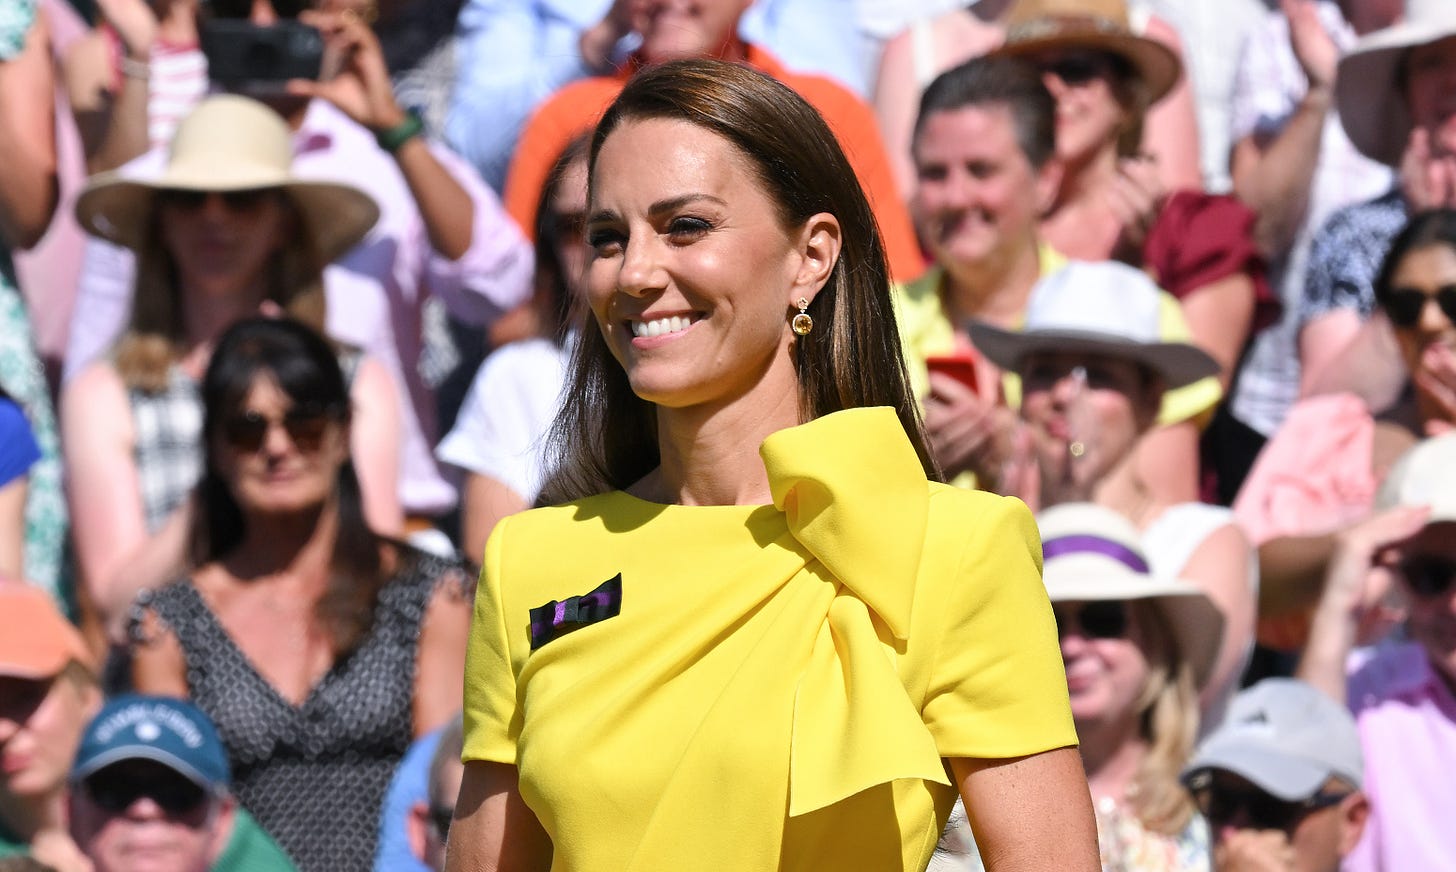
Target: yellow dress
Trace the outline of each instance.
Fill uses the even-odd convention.
[[[1020,501],[928,483],[893,412],[877,408],[844,411],[772,435],[761,447],[774,498],[772,506],[690,507],[656,504],[616,492],[510,517],[497,526],[487,547],[467,660],[464,759],[516,764],[522,794],[554,842],[553,870],[923,870],[957,795],[943,758],[1005,758],[1076,745],[1054,622],[1040,575],[1040,545],[1033,519]]]

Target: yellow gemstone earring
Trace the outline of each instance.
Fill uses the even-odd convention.
[[[801,298],[796,302],[799,309],[798,314],[794,315],[791,321],[791,329],[796,335],[803,336],[808,334],[812,331],[814,324],[812,317],[806,313],[809,304],[806,299]]]

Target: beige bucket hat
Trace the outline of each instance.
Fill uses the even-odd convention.
[[[1414,125],[1398,81],[1402,58],[1412,48],[1433,43],[1456,34],[1456,3],[1451,0],[1408,0],[1406,14],[1398,24],[1366,35],[1340,60],[1336,82],[1336,105],[1346,134],[1359,151],[1372,159],[1393,167],[1399,166]]]
[[[1184,580],[1159,577],[1152,572],[1139,543],[1140,535],[1130,522],[1112,510],[1089,503],[1065,503],[1045,510],[1037,518],[1043,549],[1045,583],[1050,601],[1099,601],[1151,599],[1169,623],[1184,658],[1190,663],[1196,683],[1202,689],[1212,674],[1221,645],[1224,617],[1218,608],[1199,587]]]
[[[1182,73],[1182,65],[1177,55],[1166,45],[1132,31],[1126,0],[1019,0],[1009,13],[1005,43],[995,54],[1023,56],[1065,48],[1094,48],[1122,57],[1131,64],[1146,88],[1149,105],[1156,102],[1172,90]]]
[[[379,209],[372,197],[355,187],[341,183],[301,180],[292,174],[293,145],[290,132],[278,114],[257,101],[235,95],[216,95],[203,100],[179,125],[171,145],[165,170],[153,177],[142,178],[115,172],[100,173],[89,181],[76,201],[76,218],[87,231],[103,239],[134,249],[143,243],[157,195],[160,190],[231,191],[280,187],[294,204],[311,233],[325,262],[331,262],[358,243],[379,219]]]

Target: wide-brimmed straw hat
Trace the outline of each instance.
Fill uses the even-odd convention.
[[[1161,341],[1161,292],[1145,273],[1119,262],[1073,262],[1038,281],[1031,294],[1022,331],[1006,330],[978,320],[970,325],[970,336],[976,348],[1001,368],[1016,372],[1027,355],[1039,352],[1082,352],[1132,360],[1157,373],[1169,389],[1183,386],[1220,371],[1217,362],[1203,350],[1186,343]]]
[[[1182,65],[1176,53],[1166,45],[1132,32],[1126,0],[1019,0],[1009,13],[1005,43],[996,54],[1022,56],[1066,48],[1093,48],[1120,56],[1130,64],[1143,84],[1150,104],[1162,98],[1174,87],[1182,73]]]
[[[1336,83],[1336,106],[1347,135],[1359,151],[1372,159],[1393,167],[1399,165],[1410,138],[1413,122],[1399,82],[1402,58],[1412,48],[1433,43],[1456,34],[1456,3],[1451,0],[1408,0],[1406,14],[1398,24],[1366,35],[1339,62]]]
[[[178,125],[164,170],[157,176],[140,177],[118,171],[99,174],[85,186],[76,203],[77,220],[89,233],[130,248],[140,247],[147,235],[157,194],[161,189],[220,192],[280,187],[293,202],[325,262],[331,262],[360,241],[379,218],[379,208],[369,195],[349,184],[301,180],[292,174],[293,145],[289,130],[280,116],[259,102],[236,95],[219,95],[206,98]]]
[[[1088,503],[1066,503],[1045,510],[1036,518],[1042,539],[1045,583],[1050,601],[1123,601],[1149,599],[1164,616],[1183,657],[1190,665],[1197,685],[1202,688],[1211,676],[1220,648],[1224,623],[1223,614],[1201,589],[1187,581],[1154,575],[1139,543],[1140,535],[1130,522],[1110,509]]]

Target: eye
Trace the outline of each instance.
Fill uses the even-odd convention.
[[[586,239],[587,244],[593,249],[596,257],[611,257],[620,251],[624,243],[624,235],[614,227],[594,226],[588,228]]]
[[[982,161],[973,161],[967,165],[967,171],[974,179],[983,180],[989,178],[995,175],[996,170],[995,166],[988,162]]]
[[[704,219],[688,216],[678,216],[671,219],[667,227],[667,234],[675,241],[683,242],[692,241],[704,235],[712,229],[712,224]]]
[[[923,182],[937,182],[942,181],[947,178],[948,174],[947,167],[943,164],[927,164],[917,167],[917,178]]]

